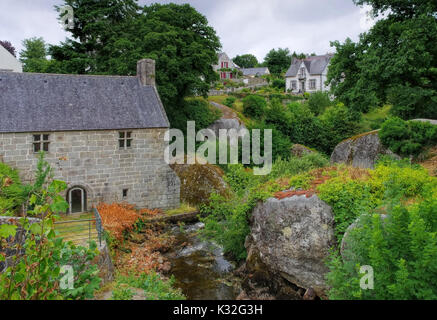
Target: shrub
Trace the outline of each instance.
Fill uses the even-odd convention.
[[[42,187],[38,190],[38,194],[32,193],[26,201],[31,209],[27,213],[41,218],[41,222],[30,223],[27,217],[21,218],[16,225],[0,224],[0,246],[3,252],[13,252],[14,256],[10,257],[11,262],[4,272],[0,274],[0,300],[48,300],[71,299],[88,299],[92,298],[101,281],[97,274],[97,267],[91,263],[98,253],[95,243],[91,244],[89,249],[76,246],[70,242],[64,242],[60,239],[56,239],[56,233],[54,227],[55,214],[67,211],[68,205],[60,194],[68,186],[63,182],[54,180],[50,181],[39,181]],[[61,266],[72,266],[74,279],[73,288],[64,289],[60,287],[60,283],[64,282]],[[26,235],[22,241],[6,241],[17,236],[18,228]],[[51,172],[50,167],[45,167],[42,155],[37,167],[44,168],[44,172]],[[0,261],[4,261],[5,257],[0,252]]]
[[[196,127],[198,130],[206,128],[219,119],[222,115],[221,111],[209,105],[208,101],[202,98],[189,98],[184,101],[183,108],[174,110],[170,113],[168,113],[172,127],[179,129],[186,133],[187,127],[187,121],[196,121]]]
[[[233,107],[235,102],[236,102],[237,99],[235,97],[231,96],[227,97],[224,101],[223,104],[231,108]]]
[[[324,113],[324,112],[328,107],[334,105],[331,101],[328,93],[320,91],[317,91],[309,96],[308,102],[308,106],[309,108],[316,116]]]
[[[25,189],[21,183],[19,176],[17,171],[12,169],[7,165],[0,162],[0,215],[11,215],[16,212],[19,207],[24,203],[26,195]]]
[[[292,122],[292,116],[289,110],[285,107],[283,105],[280,100],[275,99],[272,100],[268,109],[266,110],[265,123],[269,125],[273,125],[281,132],[286,135],[290,133]]]
[[[385,146],[395,153],[405,156],[417,156],[427,147],[437,144],[437,126],[425,122],[413,121],[408,122],[396,117],[388,120],[383,124],[380,133],[379,131],[379,136],[384,146]]]
[[[371,212],[361,216],[359,225],[351,231],[348,240],[348,245],[343,254],[348,259],[342,259],[340,255],[333,255],[329,261],[330,272],[326,277],[331,288],[329,292],[330,299],[361,299],[418,300],[437,299],[437,199],[429,198],[422,202],[409,207],[402,204],[389,207],[387,214],[388,218],[383,221],[380,214]],[[375,285],[373,290],[361,290],[360,285],[360,280],[363,275],[359,273],[360,267],[367,264],[373,268]]]
[[[342,104],[338,104],[327,108],[320,118],[324,130],[320,133],[323,133],[328,136],[323,137],[320,139],[323,143],[321,147],[324,152],[330,154],[338,143],[352,136],[357,133],[358,128],[357,123],[347,107]]]
[[[266,100],[262,97],[255,95],[250,95],[243,99],[243,114],[246,116],[256,119],[260,119],[264,114],[267,104]]]
[[[285,91],[286,85],[285,80],[283,79],[274,79],[271,84],[271,85],[273,88],[282,89],[280,90]]]

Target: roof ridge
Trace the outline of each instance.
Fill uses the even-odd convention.
[[[100,78],[98,77],[113,78],[137,78],[137,76],[133,76],[113,75],[100,75],[80,74],[67,74],[47,73],[27,72],[20,73],[5,71],[0,71],[0,74],[6,74],[11,75],[9,74],[22,75],[40,75],[55,76],[76,77],[93,77]]]

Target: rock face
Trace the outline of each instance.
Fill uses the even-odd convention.
[[[315,195],[309,198],[305,196],[296,196],[279,200],[272,198],[263,203],[258,204],[252,215],[251,232],[247,244],[249,256],[246,263],[249,270],[256,268],[253,257],[258,257],[271,273],[277,274],[296,287],[297,291],[301,291],[302,297],[306,289],[312,288],[319,297],[325,296],[326,286],[324,276],[328,270],[324,262],[329,253],[329,249],[335,242],[333,225],[334,219],[331,207],[322,201]]]
[[[212,106],[216,107],[218,109],[222,112],[223,116],[207,128],[210,129],[214,132],[217,138],[219,137],[219,130],[222,129],[230,130],[231,129],[236,129],[238,133],[242,129],[246,129],[246,128],[235,112],[235,111],[228,107],[214,102],[210,102]]]
[[[373,131],[346,140],[337,145],[331,156],[331,163],[342,163],[359,168],[369,168],[373,169],[377,160],[383,155],[390,155],[399,158],[399,157],[389,150],[384,147],[381,142],[378,135],[378,131]]]
[[[215,192],[223,196],[228,195],[228,187],[223,178],[223,172],[219,167],[209,164],[204,165],[196,164],[191,165],[187,164],[175,164],[171,166],[180,179],[181,185],[181,200],[191,205],[195,206],[209,201],[209,197],[211,193]]]
[[[221,118],[208,127],[208,129],[211,129],[215,134],[218,139],[219,135],[219,130],[222,129],[230,130],[231,129],[236,129],[238,133],[241,129],[246,129],[246,127],[236,118],[231,119],[227,119]]]
[[[294,144],[291,149],[291,153],[293,157],[294,156],[300,158],[308,154],[316,153],[314,151],[307,147],[299,144]]]

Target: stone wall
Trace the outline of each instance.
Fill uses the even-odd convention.
[[[119,131],[114,130],[71,132],[50,132],[50,146],[46,158],[54,170],[54,178],[67,182],[69,188],[79,186],[87,191],[87,210],[102,201],[107,203],[125,201],[133,204],[141,208],[174,208],[179,206],[180,198],[180,182],[178,177],[164,161],[164,134],[166,129],[137,129],[132,131],[132,148],[123,151],[119,147]],[[39,156],[33,152],[33,137],[31,133],[0,133],[0,156],[6,164],[19,170],[22,180],[29,183],[33,178]],[[123,189],[128,189],[128,196],[123,199]]]

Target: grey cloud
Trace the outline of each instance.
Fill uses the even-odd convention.
[[[166,3],[173,2],[181,4],[189,3],[208,18],[209,22],[216,30],[223,45],[223,50],[233,57],[238,54],[253,53],[261,60],[271,48],[288,47],[293,51],[323,54],[331,50],[329,43],[334,40],[343,40],[348,37],[356,40],[359,34],[364,31],[362,20],[364,13],[349,0],[200,0],[182,0],[164,1],[140,0],[139,4],[149,4],[155,2]],[[55,4],[62,4],[63,0],[0,0],[0,40],[10,40],[17,48],[21,49],[21,40],[35,36],[41,36],[48,42],[54,44],[64,40],[67,35],[58,23],[57,14],[53,8]]]

